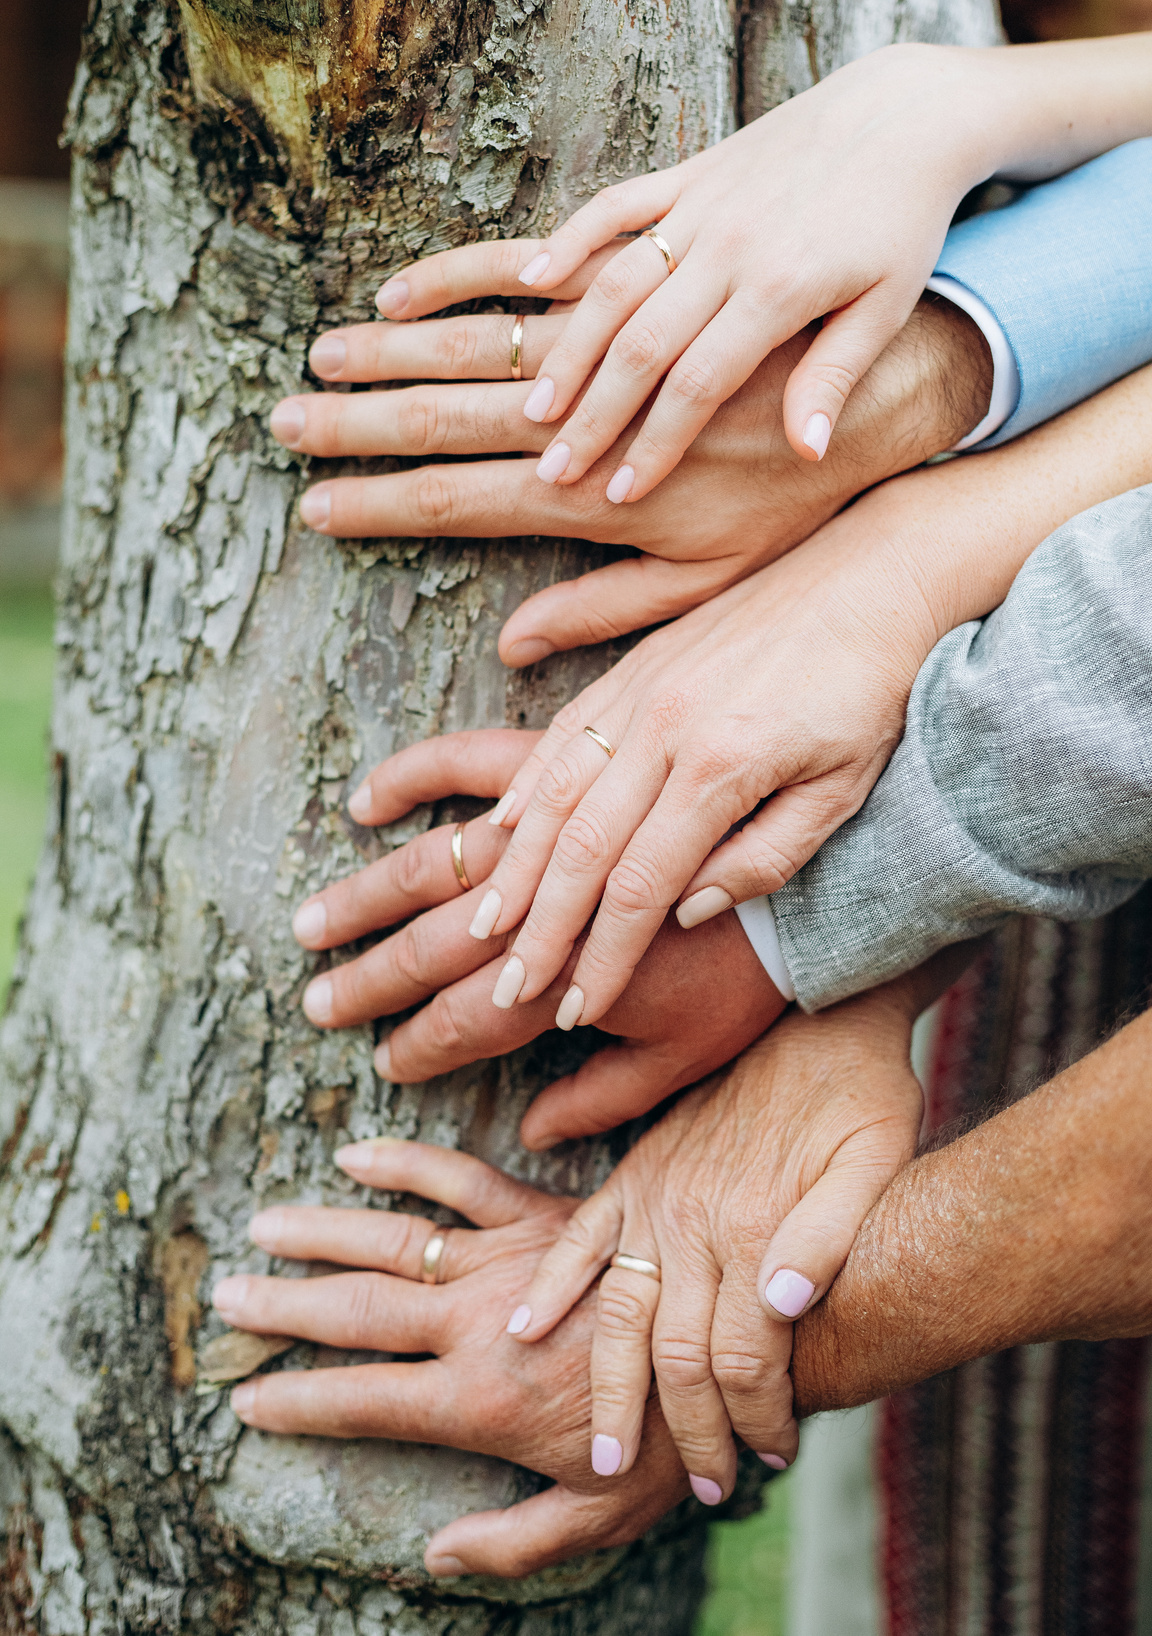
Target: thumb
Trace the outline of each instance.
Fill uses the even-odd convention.
[[[783,419],[786,438],[796,454],[810,461],[822,460],[837,421],[852,390],[908,319],[919,291],[910,294],[892,289],[890,280],[884,280],[824,319],[823,327],[789,377],[783,396]]]
[[[526,600],[503,626],[498,651],[505,664],[515,668],[535,663],[554,652],[602,642],[668,620],[704,602],[739,577],[728,558],[713,562],[672,562],[648,555],[611,564],[580,577],[550,586]]]
[[[605,1048],[589,1059],[576,1073],[555,1081],[536,1098],[522,1120],[520,1130],[521,1144],[530,1151],[545,1151],[565,1139],[600,1134],[650,1110],[680,1086],[699,1076],[694,1066],[685,1062],[683,1052],[658,1045],[626,1043]]]

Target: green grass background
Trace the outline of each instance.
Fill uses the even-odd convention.
[[[7,990],[22,909],[43,837],[53,662],[51,596],[45,588],[0,586],[0,996]],[[712,1527],[708,1551],[708,1593],[697,1622],[695,1636],[784,1636],[788,1548],[789,1477],[771,1482],[762,1512],[741,1522],[720,1523]]]

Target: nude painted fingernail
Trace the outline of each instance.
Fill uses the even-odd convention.
[[[469,1570],[461,1560],[451,1555],[444,1555],[425,1559],[425,1565],[429,1573],[437,1577],[459,1577],[467,1574]]]
[[[610,1477],[616,1474],[622,1462],[622,1446],[620,1441],[614,1437],[602,1434],[595,1434],[592,1440],[591,1462],[593,1470],[600,1476]]]
[[[734,900],[728,892],[717,886],[703,888],[676,908],[676,918],[682,928],[689,929],[715,916],[732,907]]]
[[[556,482],[566,470],[571,460],[571,449],[564,443],[556,443],[541,458],[536,469],[536,476],[542,481],[550,484]]]
[[[297,941],[306,946],[321,939],[325,933],[328,919],[326,906],[321,899],[315,899],[306,902],[299,907],[292,920],[292,931]]]
[[[245,1382],[233,1389],[230,1395],[230,1406],[235,1415],[242,1420],[246,1420],[249,1415],[254,1411],[257,1388],[252,1382]]]
[[[758,1458],[773,1470],[783,1471],[788,1469],[789,1462],[782,1457],[773,1453],[758,1452]]]
[[[585,995],[578,986],[572,985],[563,998],[556,1013],[555,1023],[558,1028],[564,1031],[570,1031],[579,1021],[585,1005]]]
[[[494,827],[501,827],[515,805],[517,797],[515,789],[509,789],[488,815],[488,823]]]
[[[502,908],[502,899],[500,893],[494,889],[489,889],[482,900],[469,927],[469,934],[480,941],[489,937],[499,918]]]
[[[347,346],[343,337],[335,333],[330,333],[320,337],[314,342],[309,355],[309,361],[313,372],[323,377],[334,376],[342,371],[347,361]]]
[[[273,1252],[282,1240],[285,1226],[284,1210],[274,1207],[259,1212],[251,1219],[248,1230],[250,1240],[260,1247]]]
[[[231,1321],[230,1315],[236,1312],[242,1304],[246,1281],[243,1275],[232,1275],[218,1282],[212,1292],[212,1304],[216,1311]]]
[[[363,824],[370,819],[372,808],[372,790],[370,782],[366,781],[353,793],[348,802],[348,813],[356,821]]]
[[[307,491],[300,502],[300,514],[303,521],[308,527],[319,530],[327,526],[331,516],[331,500],[328,491],[324,487]]]
[[[334,1152],[333,1161],[337,1166],[356,1178],[370,1174],[374,1168],[378,1150],[383,1146],[390,1145],[395,1139],[380,1137],[353,1143],[346,1144]]]
[[[618,469],[609,482],[605,491],[607,500],[618,505],[627,499],[633,487],[635,476],[634,469],[627,464]]]
[[[302,1007],[309,1020],[315,1024],[324,1024],[331,1018],[333,1007],[333,987],[330,977],[321,976],[312,980],[305,990],[302,1000]]]
[[[390,317],[401,311],[408,303],[410,296],[410,288],[406,279],[396,278],[385,283],[376,294],[375,303],[378,312],[383,316]]]
[[[723,1492],[719,1484],[710,1479],[689,1474],[690,1485],[695,1496],[703,1503],[710,1506],[714,1506],[720,1503],[723,1497]]]
[[[523,414],[530,420],[537,423],[542,422],[554,400],[555,388],[553,380],[545,375],[537,379],[523,407]]]
[[[814,1292],[814,1283],[802,1275],[788,1269],[780,1269],[773,1276],[766,1286],[764,1292],[765,1301],[784,1317],[791,1319],[797,1317],[805,1309]]]
[[[831,430],[829,417],[821,411],[810,416],[805,426],[802,440],[807,447],[813,450],[818,460],[823,458],[828,446]]]
[[[534,285],[547,269],[551,261],[551,255],[547,252],[540,252],[531,259],[518,276],[521,283],[528,286]]]
[[[553,654],[556,650],[553,644],[542,638],[525,638],[511,645],[507,651],[506,662],[511,668],[520,668],[539,662]]]
[[[527,1327],[531,1319],[531,1310],[529,1306],[522,1304],[515,1309],[506,1326],[506,1333],[514,1335],[521,1334]]]
[[[374,1058],[374,1066],[376,1074],[380,1079],[393,1083],[394,1081],[390,1047],[387,1041],[383,1041],[375,1047]]]
[[[269,427],[274,438],[283,445],[290,448],[295,448],[304,434],[306,423],[306,415],[302,406],[292,400],[286,400],[277,404],[270,416]]]
[[[492,996],[492,1002],[498,1009],[512,1009],[524,985],[526,974],[524,964],[518,956],[513,955],[506,963],[495,984]]]

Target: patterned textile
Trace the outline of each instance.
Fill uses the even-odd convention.
[[[1146,1393],[1150,1348],[1146,1339],[1099,1343],[1074,1342],[1021,1347],[982,1359],[894,1396],[883,1407],[877,1461],[882,1503],[880,1570],[890,1636],[1126,1636],[1149,1627],[1137,1619]],[[936,1030],[928,1087],[930,1125],[941,1134],[1021,1096],[1096,1045],[1121,1019],[1146,1007],[1152,983],[1152,891],[1146,887],[1130,903],[1099,921],[1070,925],[1019,919],[1000,933],[989,951],[944,998]]]

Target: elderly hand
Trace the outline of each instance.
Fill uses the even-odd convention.
[[[337,1162],[360,1183],[438,1200],[478,1224],[479,1232],[453,1228],[447,1235],[439,1285],[420,1283],[424,1248],[439,1229],[425,1219],[378,1210],[274,1207],[254,1218],[252,1239],[271,1255],[360,1269],[311,1279],[229,1276],[214,1290],[214,1305],[229,1324],[259,1333],[290,1334],[328,1346],[435,1356],[427,1361],[379,1363],[257,1376],[232,1391],[232,1407],[245,1424],[280,1434],[392,1438],[448,1445],[510,1460],[554,1479],[555,1485],[509,1510],[463,1516],[431,1539],[424,1559],[431,1574],[521,1576],[581,1552],[631,1542],[688,1493],[688,1480],[654,1401],[648,1412],[643,1454],[624,1483],[598,1478],[588,1465],[590,1305],[573,1313],[540,1348],[520,1349],[503,1333],[503,1315],[540,1255],[556,1238],[576,1201],[549,1197],[465,1155],[433,1147],[379,1139],[344,1149]]]
[[[322,480],[303,497],[301,516],[316,531],[335,536],[564,536],[639,548],[643,554],[538,592],[512,615],[501,634],[500,655],[511,666],[529,665],[560,649],[601,641],[668,619],[699,604],[803,540],[859,491],[955,443],[984,415],[991,388],[991,358],[976,326],[948,302],[923,301],[868,375],[845,412],[834,452],[816,469],[794,455],[783,436],[780,407],[784,381],[808,342],[802,335],[761,366],[696,441],[671,479],[650,500],[624,508],[604,499],[605,463],[572,487],[545,487],[534,478],[534,461],[509,459],[443,463],[445,456],[543,451],[550,435],[522,414],[534,372],[569,320],[562,312],[525,318],[521,354],[524,383],[508,382],[513,316],[459,317],[414,324],[367,324],[324,335],[311,348],[312,370],[329,383],[445,379],[458,384],[410,386],[388,391],[300,395],[283,401],[272,414],[271,430],[287,447],[317,456],[408,456],[434,462],[410,471]],[[515,243],[484,243],[436,256],[410,270],[418,312],[490,294],[516,294],[522,251]],[[577,294],[584,284],[576,278],[557,293]]]
[[[777,1469],[793,1460],[797,1445],[789,1367],[793,1320],[820,1300],[842,1265],[863,1219],[898,1169],[914,1155],[923,1097],[908,1060],[912,1021],[927,997],[919,974],[811,1018],[794,1012],[740,1059],[719,1082],[689,1092],[625,1157],[604,1186],[575,1212],[511,1315],[508,1330],[530,1344],[545,1336],[601,1272],[592,1360],[592,1467],[605,1475],[630,1473],[639,1452],[653,1369],[663,1412],[699,1498],[714,1505],[730,1492],[736,1476],[735,1434]],[[658,1267],[661,1281],[627,1266],[608,1266],[616,1251]]]
[[[349,1027],[433,999],[377,1047],[376,1066],[382,1078],[405,1083],[427,1079],[469,1062],[513,1050],[550,1028],[566,984],[565,973],[533,1004],[500,1011],[490,1003],[499,963],[493,964],[493,946],[467,936],[492,867],[508,842],[508,832],[481,817],[463,827],[460,852],[473,890],[463,890],[452,861],[452,827],[438,827],[303,903],[293,919],[297,937],[308,949],[331,949],[414,915],[408,925],[367,952],[314,978],[303,996],[305,1012],[318,1027]],[[530,1149],[546,1148],[565,1138],[609,1129],[650,1109],[674,1091],[701,1078],[735,1056],[776,1019],[785,1004],[754,953],[734,914],[725,914],[691,935],[669,917],[642,959],[627,989],[599,1024],[620,1042],[596,1053],[575,1073],[552,1084],[538,1097],[522,1121],[521,1138]],[[416,805],[454,794],[496,795],[514,778],[541,735],[510,730],[452,734],[403,749],[372,774],[376,822],[391,822]]]

